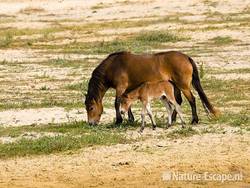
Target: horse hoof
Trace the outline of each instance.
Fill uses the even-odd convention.
[[[166,127],[167,130],[169,128],[173,125],[171,124],[167,124]]]
[[[156,130],[156,126],[151,128],[153,129],[151,130]]]
[[[129,123],[134,123],[134,118],[130,118],[128,119]]]
[[[115,123],[116,124],[121,124],[123,121],[123,119],[117,119]]]
[[[198,121],[200,120],[196,119],[192,119],[191,124],[194,125],[198,124]]]

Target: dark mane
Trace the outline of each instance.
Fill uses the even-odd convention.
[[[106,87],[108,87],[106,83],[105,82],[105,73],[107,65],[112,62],[113,58],[124,53],[128,53],[126,52],[122,51],[120,52],[116,52],[111,54],[98,65],[94,70],[90,79],[88,86],[88,90],[85,103],[89,102],[93,99],[96,101],[100,100],[102,97],[102,92],[109,88]]]
[[[120,52],[116,52],[109,54],[109,55],[106,59],[110,58],[110,57],[124,54],[129,53],[131,52],[123,51],[118,51]],[[105,60],[104,59],[104,61],[105,61]]]

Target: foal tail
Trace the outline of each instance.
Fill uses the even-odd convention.
[[[197,67],[195,63],[191,57],[188,57],[189,60],[193,68],[192,80],[192,84],[196,91],[197,91],[203,105],[203,106],[208,114],[211,113],[216,117],[218,117],[220,113],[220,111],[213,106],[210,102],[205,93],[201,85],[198,71]]]

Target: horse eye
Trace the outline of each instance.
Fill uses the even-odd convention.
[[[89,111],[92,111],[93,109],[93,107],[91,107],[90,106]]]

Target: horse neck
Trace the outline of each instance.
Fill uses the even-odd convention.
[[[108,87],[104,84],[104,80],[99,78],[100,79],[91,78],[88,89],[88,95],[90,95],[99,102],[102,102],[102,100],[105,94],[108,89]]]
[[[107,88],[105,87],[101,90],[99,90],[98,96],[100,97],[98,97],[100,102],[102,102],[102,100],[107,90]]]

